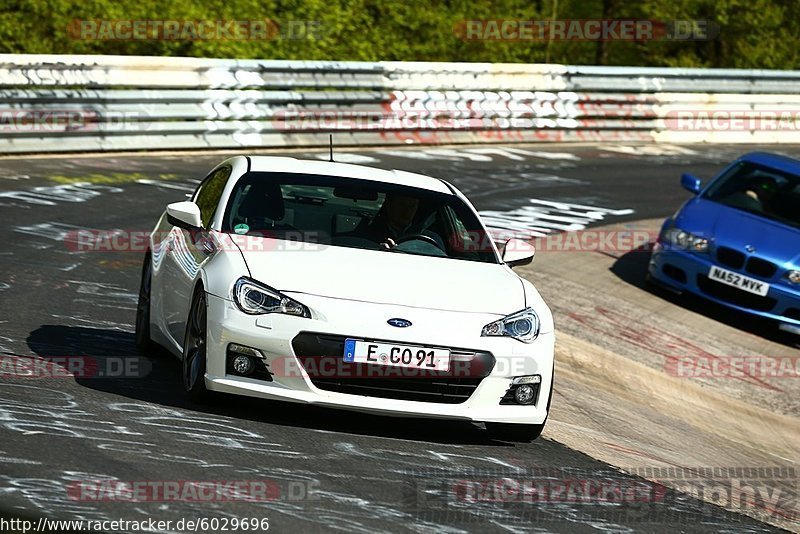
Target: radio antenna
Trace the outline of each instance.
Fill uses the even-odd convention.
[[[332,134],[329,134],[329,160],[330,162],[334,162],[333,155],[333,141]]]

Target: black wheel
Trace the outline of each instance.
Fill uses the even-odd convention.
[[[150,339],[150,309],[151,281],[152,277],[151,266],[151,256],[148,252],[145,256],[142,268],[140,286],[137,307],[135,326],[135,339],[136,347],[139,353],[144,356],[154,356],[160,354],[160,347]]]
[[[206,332],[207,328],[206,313],[206,302],[205,293],[202,287],[198,287],[195,291],[187,322],[186,332],[184,341],[182,363],[182,379],[183,385],[189,399],[198,402],[207,398],[208,394],[205,384],[206,360]]]

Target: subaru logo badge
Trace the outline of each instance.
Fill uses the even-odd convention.
[[[405,319],[399,318],[392,318],[386,321],[388,324],[395,327],[402,328],[408,327],[412,325],[411,321]]]

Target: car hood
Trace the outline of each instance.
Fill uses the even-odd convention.
[[[755,248],[754,254],[758,256],[772,261],[780,265],[790,261],[794,266],[800,265],[800,230],[747,212],[701,198],[696,198],[687,203],[675,219],[676,226],[694,234],[713,238],[716,246],[725,246],[744,251],[748,245]]]
[[[525,292],[520,279],[504,265],[407,254],[340,247],[310,245],[313,250],[288,250],[305,244],[263,238],[253,238],[264,242],[262,247],[256,246],[241,250],[252,277],[280,291],[312,294],[321,296],[369,302],[455,311],[498,314],[505,315],[525,308]]]

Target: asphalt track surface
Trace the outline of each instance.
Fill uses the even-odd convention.
[[[269,518],[271,531],[423,532],[428,531],[535,532],[670,532],[769,532],[777,529],[629,476],[544,436],[530,445],[490,440],[478,424],[390,418],[221,395],[212,405],[195,405],[183,398],[177,360],[167,357],[137,358],[132,340],[141,252],[75,251],[68,232],[81,228],[148,231],[167,203],[182,199],[223,155],[149,154],[1,159],[0,169],[0,353],[35,358],[88,355],[110,374],[105,362],[132,361],[141,376],[48,378],[44,379],[0,377],[0,505],[3,516],[100,519]],[[657,218],[670,215],[688,195],[677,184],[681,171],[709,177],[746,148],[739,147],[622,147],[610,146],[484,147],[339,151],[337,159],[425,173],[448,179],[465,192],[480,210],[495,213],[523,209],[534,200],[606,208],[606,219],[589,221],[586,225]],[[114,479],[122,481],[198,481],[271,480],[281,495],[267,502],[141,502],[73,500],[69,490],[76,482]],[[505,477],[561,483],[580,480],[626,488],[639,487],[647,495],[636,502],[558,497],[536,503],[484,501],[476,503],[462,497],[465,481],[497,481]],[[298,152],[295,157],[325,158],[318,152]],[[800,148],[780,147],[775,150],[798,156]]]

